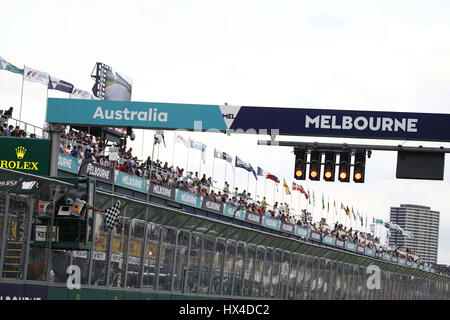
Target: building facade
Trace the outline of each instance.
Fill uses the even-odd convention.
[[[414,234],[413,238],[401,235],[402,234],[396,231],[391,231],[389,242],[390,247],[395,245],[404,248],[408,248],[412,250],[426,262],[433,264],[437,264],[439,229],[439,223],[440,213],[436,211],[432,211],[430,207],[407,204],[401,204],[400,207],[391,207],[390,216],[390,221],[398,225],[402,228]]]

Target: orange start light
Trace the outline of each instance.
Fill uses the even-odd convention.
[[[362,176],[363,175],[359,172],[356,172],[354,176],[355,179],[357,180],[361,180]]]
[[[325,173],[325,177],[326,179],[330,179],[332,176],[332,172],[330,171],[326,171]]]
[[[297,169],[295,173],[296,177],[300,178],[301,177],[303,176],[303,171],[301,169]]]
[[[345,171],[341,171],[343,172],[340,172],[339,176],[341,180],[345,180],[347,177],[347,173]]]
[[[315,178],[319,175],[318,174],[316,170],[312,170],[310,174],[311,178]]]

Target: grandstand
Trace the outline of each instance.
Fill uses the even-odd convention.
[[[250,299],[328,300],[345,299],[446,299],[450,298],[449,277],[434,272],[414,254],[382,245],[378,239],[368,232],[356,232],[341,224],[328,225],[326,220],[312,221],[310,212],[305,211],[294,215],[285,208],[257,201],[242,192],[233,193],[216,187],[211,180],[190,175],[181,168],[172,168],[152,159],[139,164],[129,150],[121,150],[121,158],[118,162],[108,160],[102,139],[66,129],[61,137],[57,179],[12,172],[1,168],[2,175],[12,176],[0,191],[0,229],[2,233],[0,262],[1,286],[21,286],[23,297],[34,290],[36,297],[44,299],[219,299],[229,298]],[[122,202],[119,227],[111,231],[106,229],[105,213],[89,211],[84,218],[62,214],[62,207],[72,207],[73,203],[83,193],[88,193],[90,203],[97,208],[107,208],[118,200]],[[81,270],[81,290],[68,290],[66,284],[68,277],[66,270],[69,265],[78,265]],[[374,289],[367,285],[373,266],[380,268],[380,287]],[[27,191],[18,186],[24,182],[38,182],[38,187]],[[55,189],[64,195],[64,202],[57,202]],[[47,230],[56,230],[56,235],[46,237]],[[81,152],[72,156],[73,149]]]

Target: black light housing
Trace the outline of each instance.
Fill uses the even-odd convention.
[[[326,181],[334,181],[335,179],[335,173],[336,157],[336,153],[332,152],[326,152],[325,155],[325,159],[324,170],[323,179]]]
[[[309,176],[310,180],[316,181],[320,181],[321,157],[321,153],[318,151],[311,151],[310,165],[309,172]]]
[[[350,170],[351,156],[350,152],[341,152],[340,155],[339,165],[338,180],[341,182],[349,182],[350,180]]]
[[[353,181],[356,183],[364,183],[365,174],[365,170],[366,152],[364,151],[358,151],[355,155],[354,171],[353,176]]]
[[[305,180],[306,176],[306,166],[307,158],[306,160],[307,155],[306,150],[298,149],[294,149],[295,157],[296,155],[295,161],[295,165],[294,178],[297,180]]]

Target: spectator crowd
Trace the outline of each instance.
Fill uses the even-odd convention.
[[[163,163],[158,160],[154,161],[149,157],[144,161],[140,161],[133,154],[133,150],[124,146],[118,150],[121,161],[110,161],[109,157],[105,155],[105,142],[101,138],[72,129],[61,135],[60,152],[79,158],[80,160],[91,159],[99,165],[111,168],[149,180],[155,184],[173,187],[182,191],[189,192],[208,199],[237,207],[263,216],[267,216],[289,224],[295,225],[345,241],[349,241],[366,248],[371,248],[380,253],[387,253],[400,258],[405,258],[410,261],[421,262],[415,254],[408,249],[402,251],[398,248],[392,248],[381,245],[379,237],[374,237],[371,233],[354,230],[339,223],[330,226],[324,217],[318,223],[313,221],[312,214],[305,209],[301,210],[301,214],[295,214],[288,204],[275,202],[274,206],[269,206],[264,196],[261,201],[257,200],[246,190],[241,191],[236,187],[232,191],[227,181],[221,190],[215,187],[212,177],[208,177],[204,174],[200,177],[198,172],[186,171],[182,168],[171,166],[167,162]]]

